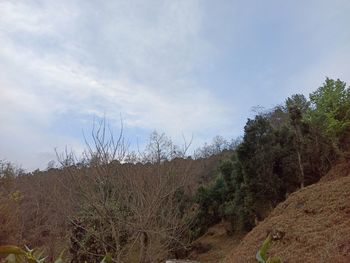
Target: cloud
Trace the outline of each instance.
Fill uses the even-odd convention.
[[[140,129],[146,132],[156,129],[163,131],[174,137],[179,136],[183,133],[193,133],[202,139],[223,127],[230,112],[211,91],[198,85],[190,76],[191,72],[206,59],[205,53],[212,48],[201,38],[201,8],[198,1],[147,1],[147,5],[142,1],[116,1],[96,3],[81,1],[74,5],[71,1],[28,1],[24,2],[2,1],[0,5],[0,71],[0,101],[3,110],[0,114],[0,121],[6,124],[6,128],[0,131],[1,155],[22,163],[29,167],[43,164],[43,153],[50,152],[48,148],[65,144],[72,144],[81,149],[80,139],[67,133],[55,134],[53,127],[58,115],[85,117],[90,115],[105,116],[114,121],[122,114],[126,127]],[[27,150],[20,153],[24,144]],[[33,155],[41,158],[28,158]]]
[[[112,122],[118,123],[121,114],[127,131],[141,143],[153,129],[165,132],[175,140],[183,133],[188,137],[193,134],[197,145],[218,134],[228,137],[241,135],[246,118],[251,115],[250,108],[255,105],[270,107],[282,102],[286,96],[302,92],[306,94],[319,86],[326,76],[349,81],[349,50],[350,35],[348,30],[350,5],[348,0],[302,1],[287,1],[282,4],[275,0],[262,3],[258,1],[242,2],[229,0],[218,3],[210,1],[191,0],[69,1],[38,0],[18,1],[2,0],[0,4],[0,123],[0,158],[7,158],[23,164],[27,167],[46,166],[51,151],[55,146],[63,147],[68,144],[81,149],[81,129],[88,129],[93,116],[105,116]]]

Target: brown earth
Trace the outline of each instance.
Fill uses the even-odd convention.
[[[188,258],[194,260],[198,261],[201,263],[216,263],[223,262],[225,256],[229,254],[233,247],[237,246],[242,239],[244,235],[242,233],[241,235],[229,236],[227,233],[227,229],[229,229],[229,224],[224,222],[210,227],[205,234],[192,243],[192,251]]]
[[[342,177],[349,176],[350,176],[350,155],[348,152],[346,155],[346,159],[342,161],[340,161],[337,165],[333,166],[329,172],[325,176],[321,178],[320,182],[326,182],[334,180]]]
[[[226,263],[243,263],[256,262],[255,255],[262,242],[270,232],[275,233],[281,233],[279,240],[272,241],[269,254],[273,256],[277,256],[281,257],[284,263],[318,263],[322,262],[335,263],[350,263],[350,178],[349,174],[350,168],[350,163],[346,162],[335,166],[326,177],[318,183],[304,188],[290,195],[287,200],[277,206],[267,218],[256,226],[252,231],[247,234],[239,245],[234,247],[225,260]]]

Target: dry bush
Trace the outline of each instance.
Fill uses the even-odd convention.
[[[72,256],[67,258],[76,262],[85,257],[93,262],[98,261],[108,252],[112,252],[116,262],[156,262],[168,257],[184,257],[187,251],[188,241],[187,235],[192,213],[190,207],[192,198],[199,184],[208,181],[214,175],[216,165],[222,157],[212,156],[207,159],[193,160],[185,157],[190,143],[185,141],[182,147],[177,147],[163,134],[152,133],[148,144],[145,149],[136,153],[130,152],[121,127],[117,137],[113,136],[107,124],[103,121],[94,125],[90,141],[86,140],[86,150],[81,158],[69,151],[58,155],[61,166],[54,169],[52,164],[45,172],[37,170],[27,174],[5,162],[1,162],[0,190],[0,244],[13,244],[38,248],[46,254],[49,260],[56,258],[63,249],[71,248]]]
[[[60,158],[63,170],[69,179],[65,187],[69,189],[70,197],[75,205],[70,221],[77,234],[72,239],[73,262],[89,259],[95,261],[107,252],[111,252],[116,262],[121,262],[132,253],[138,252],[140,263],[155,262],[164,259],[167,255],[176,253],[181,248],[186,248],[187,243],[186,234],[190,221],[183,201],[188,191],[189,174],[190,170],[188,166],[178,165],[179,161],[168,162],[177,156],[183,157],[188,146],[186,142],[182,149],[174,147],[169,139],[162,135],[152,134],[149,144],[144,151],[137,156],[140,164],[131,164],[125,163],[129,155],[128,148],[121,129],[116,139],[104,121],[96,125],[92,131],[92,143],[87,143],[87,150],[82,161],[72,153],[65,152]]]
[[[21,239],[21,221],[19,216],[20,212],[20,207],[23,196],[21,192],[17,188],[17,183],[16,178],[22,171],[14,166],[14,165],[8,162],[0,160],[0,244],[4,244],[8,242],[19,242]]]

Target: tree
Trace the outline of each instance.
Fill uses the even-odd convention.
[[[233,183],[235,186],[233,204],[236,213],[235,217],[239,227],[248,230],[254,225],[255,217],[259,217],[260,211],[259,207],[268,204],[274,204],[279,197],[278,191],[280,187],[279,179],[274,170],[276,154],[276,149],[274,133],[273,129],[266,116],[257,115],[254,120],[248,119],[247,123],[244,129],[245,132],[242,143],[237,148],[237,158],[235,162],[235,168],[233,172]]]
[[[192,238],[195,238],[202,234],[212,225],[219,222],[224,216],[225,203],[229,198],[228,194],[229,194],[224,178],[220,175],[218,175],[215,180],[210,184],[206,186],[200,186],[197,191],[195,198],[195,202],[197,203],[198,207],[197,213],[194,222],[191,227],[192,234]]]
[[[232,161],[230,160],[224,160],[219,166],[219,170],[222,175],[226,185],[228,189],[228,191],[233,192],[234,186],[233,182],[233,178],[232,174],[234,169],[234,165]]]
[[[74,217],[70,220],[73,226],[72,231],[72,251],[75,256],[74,261],[95,261],[107,252],[111,253],[116,262],[122,262],[128,259],[135,248],[139,253],[139,263],[145,263],[154,262],[162,259],[169,254],[174,253],[182,247],[186,247],[186,234],[190,220],[182,202],[186,195],[190,169],[182,163],[178,164],[179,160],[167,161],[174,157],[174,149],[188,149],[188,144],[182,148],[176,147],[171,142],[164,134],[152,133],[148,144],[144,152],[140,152],[137,158],[142,163],[136,164],[125,163],[129,155],[122,131],[122,127],[116,140],[104,120],[94,127],[92,133],[92,144],[87,143],[87,149],[82,160],[71,154],[65,154],[61,160],[64,171],[70,175],[70,185],[66,186],[71,191],[77,205]],[[181,155],[185,155],[185,151],[181,151]],[[178,156],[179,151],[175,151]]]
[[[240,139],[232,140],[229,142],[221,136],[218,135],[213,138],[211,143],[206,143],[201,147],[195,150],[194,154],[194,158],[196,159],[203,158],[207,158],[213,155],[217,155],[226,150],[233,150],[239,143]]]
[[[21,192],[16,189],[16,178],[18,175],[18,170],[15,165],[11,163],[4,160],[0,160],[0,216],[0,243],[9,242],[17,242],[21,233],[20,227],[21,223],[21,219],[19,215],[19,202],[22,196]]]
[[[334,147],[339,151],[341,137],[349,130],[350,124],[350,89],[346,87],[346,83],[339,80],[340,79],[334,80],[326,77],[325,83],[314,92],[310,94],[311,107],[312,109],[309,114],[310,122],[321,130],[322,134],[328,137],[332,142]]]
[[[290,122],[294,132],[294,146],[296,150],[298,164],[300,175],[299,179],[300,183],[300,187],[303,188],[305,183],[305,176],[302,157],[302,148],[304,143],[304,139],[302,131],[304,123],[303,122],[303,116],[309,109],[309,103],[303,95],[297,94],[292,96],[286,100],[286,105],[288,113],[290,118]]]

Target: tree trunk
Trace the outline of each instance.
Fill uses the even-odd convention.
[[[300,126],[295,125],[294,127],[296,139],[296,150],[298,159],[298,163],[300,172],[299,182],[300,180],[300,188],[303,188],[304,186],[305,177],[304,172],[301,155],[302,143],[302,136],[300,128]]]
[[[299,149],[297,151],[298,161],[300,172],[300,187],[303,188],[304,186],[304,179],[305,181],[304,171],[301,159],[301,155]]]

